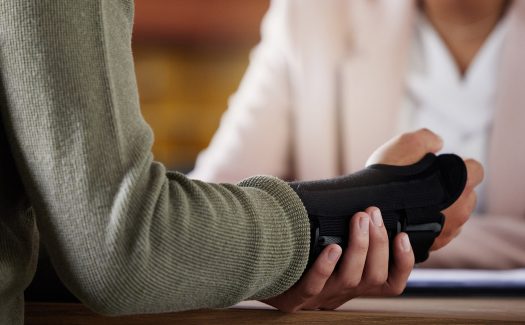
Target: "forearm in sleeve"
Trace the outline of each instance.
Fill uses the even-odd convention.
[[[263,298],[281,293],[298,280],[306,265],[309,247],[309,225],[306,212],[300,200],[286,183],[271,177],[250,178],[237,186],[208,184],[189,180],[181,174],[166,171],[162,165],[153,161],[151,152],[152,134],[140,115],[130,44],[133,7],[132,1],[70,0],[28,1],[8,0],[1,3],[0,29],[2,34],[0,60],[6,107],[2,112],[12,150],[37,217],[39,231],[60,277],[78,297],[99,312],[114,314],[173,311],[230,305],[247,298]]]

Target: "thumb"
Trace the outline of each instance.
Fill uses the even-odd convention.
[[[436,153],[443,148],[443,140],[440,136],[429,129],[423,128],[413,132],[414,136],[420,140],[427,152]]]

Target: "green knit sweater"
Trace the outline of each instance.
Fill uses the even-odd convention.
[[[270,297],[283,292],[298,280],[305,268],[309,246],[309,225],[306,212],[300,200],[285,182],[271,177],[253,177],[236,185],[218,185],[189,180],[182,174],[166,171],[162,165],[154,161],[151,152],[153,135],[140,113],[131,49],[133,6],[132,0],[1,0],[0,6],[0,324],[23,323],[23,291],[34,275],[40,236],[61,279],[75,295],[95,311],[106,314],[152,313],[231,305],[244,299]]]

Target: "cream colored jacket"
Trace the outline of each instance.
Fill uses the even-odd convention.
[[[253,53],[251,63],[238,92],[233,98],[220,126],[209,147],[199,156],[196,167],[190,176],[211,181],[237,181],[255,173],[300,179],[318,179],[355,171],[362,168],[371,152],[395,134],[404,91],[404,80],[416,8],[414,1],[366,0],[274,0],[262,26],[262,40]],[[509,27],[504,46],[497,93],[497,109],[491,133],[486,179],[487,215],[471,218],[456,241],[431,256],[428,266],[504,268],[525,267],[525,143],[525,64],[525,1],[516,1],[509,10]]]

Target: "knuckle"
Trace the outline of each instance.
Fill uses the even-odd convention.
[[[483,170],[483,169],[482,165],[476,160],[471,158],[467,158],[464,163],[468,166],[467,167],[474,171],[481,173]]]
[[[354,257],[355,258],[364,261],[366,258],[368,251],[368,247],[369,247],[367,243],[360,242],[359,244],[355,246],[352,250]]]
[[[465,213],[461,215],[460,221],[460,225],[462,225],[466,223],[469,219],[471,214],[471,212],[465,212]]]
[[[417,141],[421,142],[419,143],[424,143],[424,140],[432,142],[438,141],[440,138],[433,132],[430,129],[426,128],[422,128],[413,133],[417,136]]]
[[[317,287],[313,286],[306,286],[301,292],[300,296],[303,301],[306,301],[318,295],[321,291],[321,289]]]
[[[317,267],[314,272],[317,278],[319,278],[326,279],[330,277],[332,273],[332,270],[326,267]]]
[[[476,206],[477,198],[475,192],[472,192],[469,197],[469,199],[462,209],[460,216],[460,220],[463,224],[464,223],[469,219],[474,210]]]
[[[464,207],[458,214],[458,215],[457,219],[459,224],[461,225],[468,221],[471,211],[469,207]]]
[[[387,276],[386,272],[385,274],[377,272],[373,272],[375,273],[372,273],[366,277],[365,282],[367,285],[372,287],[377,286],[384,284],[387,280]]]
[[[313,278],[321,280],[327,279],[332,275],[333,269],[323,261],[316,261],[313,268],[310,271]]]
[[[417,132],[422,133],[420,134],[425,134],[434,135],[434,134],[429,128],[423,127],[416,131]]]
[[[384,227],[381,230],[380,228],[380,233],[374,239],[375,244],[376,244],[381,247],[384,246],[388,246],[389,243],[388,236]]]
[[[470,193],[470,197],[469,197],[471,204],[471,210],[474,210],[477,204],[478,196],[477,198],[477,193],[473,191],[474,192]]]
[[[346,277],[342,280],[342,284],[343,288],[348,289],[354,289],[358,287],[361,281],[361,278],[359,277]]]
[[[466,185],[470,187],[474,187],[476,186],[483,180],[484,176],[484,170],[482,165],[477,161],[473,159],[465,159],[465,164],[467,168],[468,180],[468,185]]]
[[[365,236],[356,236],[352,238],[349,245],[348,250],[352,252],[352,255],[354,255],[354,258],[365,258],[368,252],[369,245],[369,241],[368,236],[364,235]]]
[[[392,296],[398,296],[402,294],[406,287],[406,283],[401,283],[403,284],[397,284],[392,286],[389,291],[389,295]]]
[[[445,235],[446,234],[443,234],[441,235],[435,239],[433,244],[430,250],[433,251],[437,250],[444,246],[446,242]]]
[[[426,151],[432,151],[439,150],[443,146],[443,142],[442,138],[428,128],[421,128],[415,132],[414,131],[416,138],[417,142],[413,144],[418,146]]]
[[[420,138],[418,135],[419,130],[415,132],[401,134],[399,138],[399,142],[409,147],[411,147],[418,148],[421,144]]]
[[[459,204],[456,205],[453,210],[449,210],[445,212],[445,215],[451,219],[447,219],[451,222],[451,226],[457,225],[461,225],[468,221],[474,210],[476,205],[476,200],[474,191],[466,195],[464,200]]]

